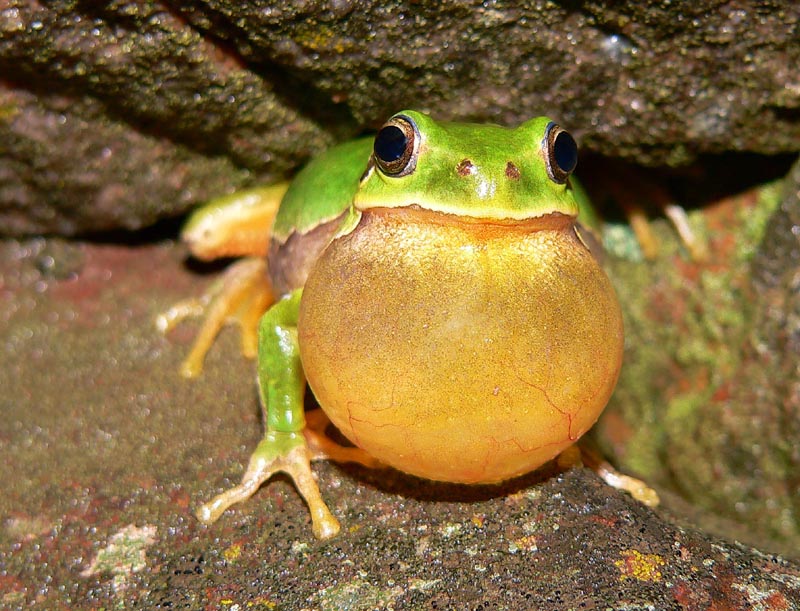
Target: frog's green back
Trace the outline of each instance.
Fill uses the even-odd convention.
[[[282,201],[273,226],[272,237],[281,242],[285,241],[292,232],[305,233],[325,222],[335,219],[349,207],[358,188],[360,179],[367,166],[373,145],[373,137],[366,137],[336,145],[311,161],[300,171],[292,182]]]

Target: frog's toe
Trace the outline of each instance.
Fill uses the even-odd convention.
[[[198,377],[202,373],[203,365],[203,356],[187,357],[181,364],[179,371],[181,376],[184,378],[190,379]]]
[[[259,488],[265,482],[278,472],[286,473],[292,480],[309,507],[312,521],[312,529],[316,537],[322,539],[330,538],[339,532],[340,525],[323,500],[310,467],[311,455],[302,438],[292,434],[268,433],[251,457],[249,464],[240,484],[220,494],[198,508],[195,513],[197,519],[207,525],[213,523],[232,505],[249,499]]]
[[[181,366],[181,376],[189,378],[195,377],[201,374],[205,357],[223,326],[229,322],[238,323],[242,333],[241,353],[250,358],[256,357],[257,349],[257,337],[258,321],[274,298],[267,279],[265,259],[250,257],[238,261],[229,267],[221,279],[212,285],[208,292],[200,298],[183,300],[158,316],[156,320],[157,329],[165,333],[187,318],[205,317],[189,352]]]
[[[657,507],[660,503],[660,499],[657,492],[651,488],[643,481],[621,473],[616,470],[608,463],[603,461],[595,469],[598,475],[609,485],[617,489],[625,491],[638,501],[643,504],[649,507]]]
[[[188,298],[172,305],[169,309],[157,315],[155,322],[157,328],[162,334],[166,334],[185,319],[193,317],[201,316],[207,304],[201,298]]]
[[[298,490],[308,504],[312,521],[312,530],[317,539],[327,539],[337,535],[341,527],[338,521],[332,514],[322,498],[315,479],[310,469],[308,454],[304,451],[303,456],[291,461],[283,470],[292,478]]]
[[[664,206],[664,213],[674,226],[693,261],[702,262],[708,260],[708,247],[704,240],[695,233],[692,228],[687,214],[684,208],[675,204],[669,204]]]
[[[587,443],[583,443],[580,448],[580,453],[583,463],[590,468],[607,484],[612,487],[626,492],[641,503],[649,507],[656,507],[661,503],[658,493],[643,481],[619,472],[600,455],[598,451]]]
[[[575,467],[582,466],[583,462],[581,449],[576,445],[572,445],[563,450],[556,458],[556,462],[559,468],[563,470],[567,470]]]
[[[235,504],[249,499],[259,488],[265,482],[278,470],[271,467],[263,461],[256,461],[252,460],[240,484],[221,493],[208,502],[202,505],[195,511],[195,515],[202,523],[209,525],[215,522],[229,508]]]
[[[205,525],[211,525],[232,505],[245,499],[248,495],[242,493],[240,485],[217,496],[210,501],[200,506],[195,512],[196,518]]]

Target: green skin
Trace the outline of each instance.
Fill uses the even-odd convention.
[[[402,207],[412,205],[428,210],[484,219],[529,219],[555,212],[577,217],[578,205],[573,191],[568,185],[555,183],[549,178],[539,144],[550,121],[546,116],[530,120],[515,128],[478,124],[438,123],[426,115],[411,111],[398,113],[410,117],[417,124],[421,139],[416,171],[399,178],[386,176],[375,170],[360,182],[373,146],[373,138],[365,138],[338,145],[311,161],[293,180],[281,203],[272,232],[273,237],[282,241],[293,232],[305,233],[350,209],[357,220],[359,211],[374,207]],[[453,169],[466,157],[472,161],[475,170],[470,180],[452,180]],[[513,159],[520,167],[522,179],[514,182],[501,179],[508,159]],[[352,219],[341,232],[352,229]]]
[[[374,140],[368,137],[336,146],[310,162],[293,180],[281,203],[270,235],[281,244],[295,233],[303,234],[346,213],[338,235],[345,235],[354,229],[364,209],[416,206],[421,209],[488,221],[532,219],[553,213],[577,218],[579,206],[571,183],[559,184],[550,178],[541,145],[550,121],[546,116],[530,120],[515,128],[473,124],[439,123],[416,111],[398,113],[414,120],[419,141],[415,170],[402,177],[385,176],[373,163],[367,169]],[[319,537],[333,536],[339,526],[331,515],[315,516],[315,507],[298,479],[306,476],[308,457],[287,468],[281,459],[303,447],[305,422],[303,399],[305,383],[296,328],[302,287],[284,296],[263,315],[259,328],[258,353],[258,377],[261,400],[266,410],[266,434],[254,453],[242,484],[200,508],[198,518],[212,523],[228,506],[252,494],[262,482],[278,470],[288,471],[311,506],[315,533]],[[454,171],[466,158],[472,162],[470,170],[454,179]],[[515,169],[520,172],[517,181],[506,178]],[[202,210],[190,223],[202,223]],[[508,167],[512,158],[516,167]],[[279,463],[273,468],[265,465]]]

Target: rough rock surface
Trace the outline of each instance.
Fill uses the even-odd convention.
[[[323,4],[303,2],[96,2],[11,0],[0,7],[0,231],[5,234],[46,233],[69,235],[119,228],[135,229],[186,211],[192,205],[240,186],[283,176],[323,146],[379,124],[394,111],[411,106],[432,112],[436,117],[513,124],[538,113],[551,115],[574,131],[585,148],[648,165],[689,163],[699,153],[746,151],[770,154],[797,150],[800,139],[800,86],[795,68],[800,62],[796,35],[800,8],[795,2],[612,3],[602,2],[562,3],[539,1],[524,5],[380,1]]]
[[[0,435],[3,445],[0,547],[0,608],[49,610],[121,608],[164,609],[231,608],[298,609],[600,609],[615,608],[783,610],[800,608],[800,566],[795,562],[704,535],[662,510],[653,511],[604,484],[586,468],[559,474],[551,467],[500,488],[452,486],[421,481],[391,472],[318,465],[322,492],[345,527],[338,538],[322,543],[313,540],[307,510],[288,481],[277,479],[207,529],[190,514],[196,505],[236,480],[261,431],[253,380],[253,364],[239,357],[235,332],[226,331],[210,355],[203,378],[187,383],[176,374],[194,325],[162,338],[153,331],[155,313],[207,283],[183,267],[174,247],[67,244],[55,242],[0,243],[0,334],[3,362],[0,372]]]

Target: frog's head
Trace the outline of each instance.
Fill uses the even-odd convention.
[[[532,119],[515,128],[461,123],[438,123],[426,115],[415,111],[402,111],[391,118],[376,135],[372,155],[354,200],[355,209],[417,206],[426,210],[486,219],[526,220],[554,213],[577,216],[578,210],[568,178],[577,164],[577,147],[574,138],[546,117]]]

